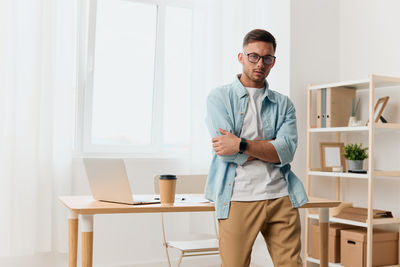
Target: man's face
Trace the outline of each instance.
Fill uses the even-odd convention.
[[[245,75],[244,79],[249,82],[255,85],[263,86],[265,79],[274,65],[275,61],[271,64],[267,64],[263,63],[263,59],[261,57],[257,63],[253,63],[249,61],[249,57],[243,53],[239,53],[238,58],[243,67],[243,75]],[[275,52],[272,43],[269,43],[260,41],[256,41],[250,43],[243,49],[246,54],[254,53],[260,56],[268,56],[266,55],[274,56]]]

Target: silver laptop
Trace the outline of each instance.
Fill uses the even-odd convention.
[[[124,162],[122,159],[84,158],[83,160],[93,198],[97,200],[104,201],[136,205],[139,204],[145,204],[158,203],[160,202],[159,198],[154,195],[142,195],[134,196],[132,193],[129,181]]]

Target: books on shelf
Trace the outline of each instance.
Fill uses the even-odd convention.
[[[325,88],[317,90],[316,100],[316,104],[317,128],[334,127],[342,127],[347,126],[352,110],[352,102],[356,95],[356,89],[349,87],[337,87],[333,88]]]

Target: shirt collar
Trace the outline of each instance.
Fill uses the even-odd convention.
[[[240,78],[241,74],[239,74],[235,76],[234,82],[233,84],[237,93],[240,98],[245,97],[248,93],[246,89],[240,81]],[[263,99],[267,98],[266,97],[272,102],[276,103],[276,101],[273,93],[269,89],[269,85],[266,79],[265,81],[265,90],[263,95]]]

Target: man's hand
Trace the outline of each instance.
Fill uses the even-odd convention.
[[[222,134],[223,135],[212,138],[213,148],[216,154],[219,155],[231,155],[236,153],[239,152],[239,146],[241,139],[233,134],[223,129],[218,129]]]

